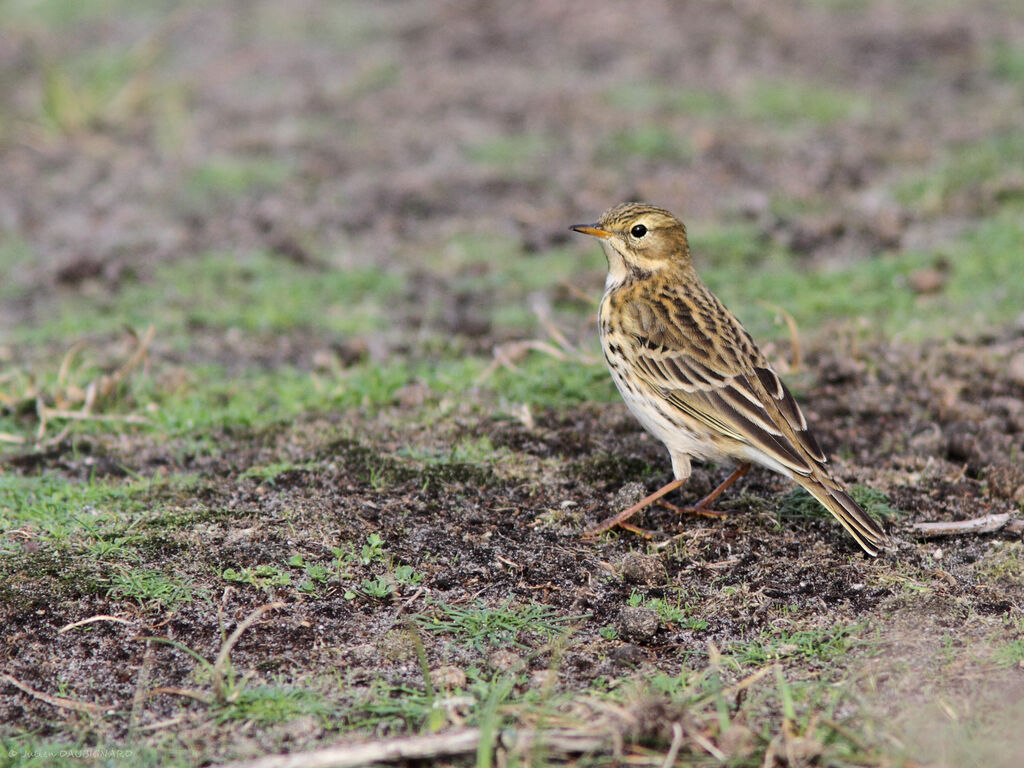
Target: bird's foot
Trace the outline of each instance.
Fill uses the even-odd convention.
[[[659,535],[658,531],[651,530],[642,528],[633,524],[624,522],[620,522],[617,527],[619,527],[647,539],[652,539]]]
[[[584,541],[592,541],[600,534],[613,528],[619,526],[644,536],[650,533],[632,525],[624,522],[645,507],[655,502],[669,492],[679,487],[685,482],[685,478],[674,480],[630,507],[606,519],[593,528],[585,532],[582,537]]]
[[[700,504],[692,506],[678,506],[661,500],[658,504],[680,515],[690,515],[716,519],[723,519],[728,516],[726,512],[706,508],[701,506]]]

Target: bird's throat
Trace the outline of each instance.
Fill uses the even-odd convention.
[[[601,243],[606,255],[608,264],[608,273],[606,278],[605,289],[606,292],[613,290],[623,284],[629,275],[629,270],[621,254],[611,244],[605,241]]]

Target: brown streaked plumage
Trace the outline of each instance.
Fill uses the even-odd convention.
[[[708,497],[691,509],[702,510],[753,463],[775,470],[800,484],[831,512],[869,555],[876,555],[885,542],[883,530],[857,504],[830,472],[827,458],[818,445],[796,401],[735,316],[706,288],[693,267],[684,225],[667,210],[645,204],[626,203],[607,210],[596,224],[571,227],[576,231],[600,238],[610,266],[600,310],[600,331],[605,358],[613,378],[629,408],[647,430],[664,443],[671,456],[675,480],[632,507],[600,524],[591,534],[607,530],[685,482],[691,472],[690,458],[705,460],[733,459],[741,464],[737,470]]]

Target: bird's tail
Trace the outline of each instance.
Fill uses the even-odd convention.
[[[886,536],[876,521],[865,512],[843,488],[830,478],[807,477],[800,480],[805,489],[833,514],[869,556],[877,556],[886,541]]]

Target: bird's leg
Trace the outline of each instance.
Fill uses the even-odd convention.
[[[745,463],[738,466],[719,486],[693,506],[680,507],[664,501],[660,504],[680,514],[689,514],[719,518],[723,517],[724,513],[713,510],[708,507],[729,487],[737,480],[748,472],[751,467],[751,463]]]
[[[687,478],[675,479],[630,507],[608,518],[584,534],[584,538],[592,538],[622,523],[642,509],[648,506],[670,492],[680,487],[686,482]],[[629,530],[636,532],[643,532],[633,526],[627,526]]]

